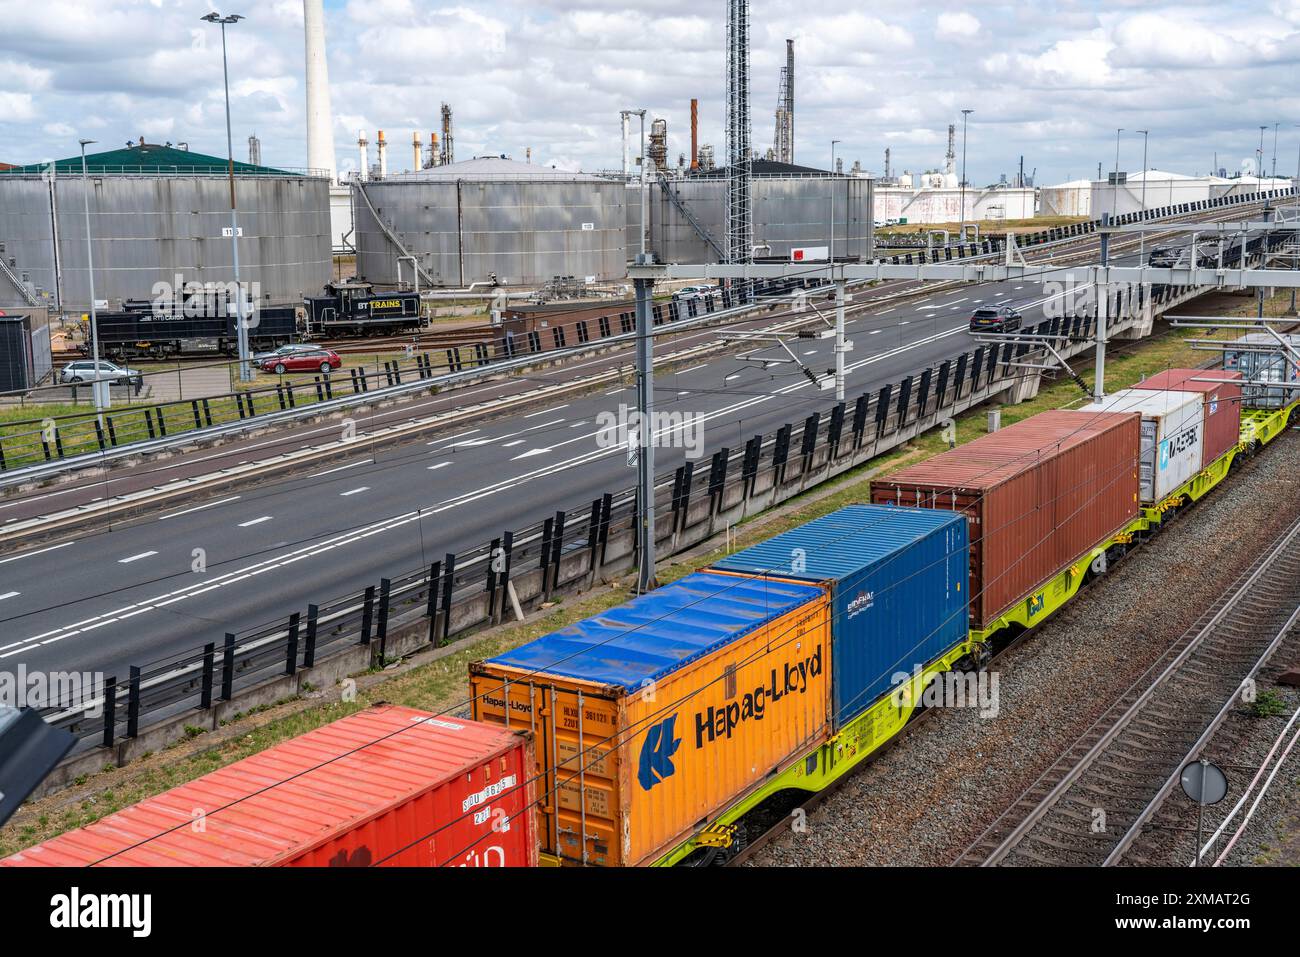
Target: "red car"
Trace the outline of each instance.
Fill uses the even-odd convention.
[[[271,356],[261,361],[258,366],[264,371],[278,374],[301,371],[317,371],[326,374],[341,367],[342,361],[339,355],[331,350],[321,348]]]

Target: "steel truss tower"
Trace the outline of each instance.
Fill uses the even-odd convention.
[[[729,262],[748,262],[752,256],[753,239],[751,193],[752,158],[749,101],[750,62],[749,55],[749,0],[728,0],[727,43],[728,47],[727,70],[728,109],[727,126],[728,165],[727,176],[728,191],[727,248]]]

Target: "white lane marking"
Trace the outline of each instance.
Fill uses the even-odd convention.
[[[817,351],[815,348],[811,350],[807,350],[802,353],[806,356],[815,355]]]
[[[320,477],[332,474],[353,468],[362,465],[371,463],[369,459],[365,460],[361,460],[341,466],[309,475],[308,478]]]
[[[569,426],[570,429],[582,427],[587,424],[587,420],[581,420]]]
[[[511,461],[516,461],[548,453],[553,450],[549,448],[535,448],[512,458]]]
[[[730,381],[737,378],[742,374],[738,373],[734,373],[734,374],[726,376],[724,381]]]
[[[570,406],[566,404],[542,410],[522,416],[526,419],[555,412],[569,407]],[[609,394],[615,394],[622,389],[618,390],[615,390],[615,393],[606,393]]]
[[[346,497],[361,493],[369,490],[369,486],[363,486],[351,490],[340,493],[340,497]]]
[[[0,600],[5,600],[10,598],[19,596],[21,592],[15,591],[11,591],[0,595]]]
[[[447,466],[452,463],[448,461],[444,461],[427,467],[427,469],[431,471],[440,469]]]
[[[707,364],[701,364],[683,370],[679,370],[676,374],[685,374],[707,368]]]
[[[161,521],[215,507],[235,501],[239,500],[242,496],[237,495],[222,500],[216,501],[174,512],[159,517],[158,521]]]
[[[482,430],[474,429],[449,437],[428,442],[425,445],[432,446],[454,441],[477,433]]]
[[[149,557],[159,554],[156,550],[152,550],[141,553],[118,560],[118,563],[123,564],[127,564]]]
[[[876,330],[871,330],[867,333],[870,335],[874,335],[879,334],[883,331],[879,329],[874,329]]]
[[[11,557],[0,559],[0,565],[43,554],[70,546],[76,543],[76,539],[65,543]]]
[[[901,320],[899,324],[900,326],[910,324],[910,320]]]
[[[964,297],[959,299],[948,301],[950,302],[943,304],[946,305],[953,306],[960,303],[968,301],[968,297]]]
[[[510,439],[534,430],[564,424],[565,419],[557,419],[535,425],[499,436],[474,439],[460,444],[464,447],[478,447],[491,444],[506,439]]]
[[[244,528],[249,527],[272,520],[272,516],[263,516],[243,523],[239,523],[238,527]]]
[[[503,448],[509,448],[514,447],[520,444],[523,444],[524,440],[522,439],[517,439],[509,442],[503,443]]]

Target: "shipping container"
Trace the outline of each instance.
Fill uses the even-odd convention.
[[[487,661],[470,665],[475,718],[535,730],[539,776],[538,829],[543,850],[568,862],[607,866],[652,864],[761,783],[825,740],[828,732],[830,649],[828,593],[817,585],[749,579],[704,572],[694,574]]]
[[[328,866],[531,866],[537,863],[531,735],[460,719],[445,718],[408,708],[382,704],[346,717],[0,861],[5,866]]]
[[[1048,411],[872,482],[872,500],[877,504],[916,506],[962,512],[968,517],[971,546],[970,609],[973,628],[985,629],[1016,604],[1026,601],[1030,617],[1043,608],[1038,589],[1138,516],[1140,415]]]
[[[1279,383],[1275,386],[1259,384],[1243,386],[1243,402],[1248,409],[1279,409],[1300,398],[1300,364],[1284,352],[1280,343],[1270,333],[1249,333],[1229,343],[1223,354],[1224,370],[1241,372],[1245,380],[1257,383]],[[1282,335],[1293,350],[1300,350],[1300,335]]]
[[[967,524],[962,516],[945,512],[869,505],[852,505],[734,554],[713,565],[712,570],[744,575],[822,583],[831,590],[831,672],[835,727],[840,729],[903,679],[965,641],[968,637],[969,551]]]
[[[1134,390],[1151,391],[1178,391],[1199,393],[1202,397],[1203,447],[1203,468],[1217,460],[1240,442],[1242,402],[1241,372],[1198,369],[1170,369],[1148,378],[1134,386]],[[1217,381],[1197,381],[1207,379]]]
[[[36,387],[52,374],[52,347],[47,309],[8,308],[0,310],[0,393],[25,391]]]
[[[1080,407],[1076,414],[1091,415],[1100,412],[1141,414],[1140,497],[1143,504],[1156,504],[1171,496],[1175,490],[1189,481],[1204,467],[1204,430],[1201,394],[1174,390],[1156,392],[1128,389],[1107,396],[1101,401]]]

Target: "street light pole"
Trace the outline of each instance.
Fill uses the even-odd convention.
[[[86,156],[86,146],[97,142],[93,140],[80,139],[83,180],[83,195],[87,251],[87,270],[89,290],[90,331],[92,341],[92,352],[94,376],[92,387],[92,395],[100,425],[102,426],[102,413],[111,403],[108,384],[102,381],[100,375],[100,342],[98,336],[94,280],[93,248],[89,209],[89,187]]]
[[[1143,178],[1141,196],[1141,219],[1145,224],[1146,201],[1148,141],[1149,130],[1137,130],[1144,136],[1143,161],[1143,168],[1142,172]],[[1140,247],[1139,264],[1145,264],[1145,231],[1141,231],[1140,236]]]
[[[234,176],[233,155],[226,35],[226,26],[244,19],[243,15],[232,15],[222,16],[216,13],[210,13],[200,19],[204,21],[220,25],[222,38],[223,72],[228,149],[228,170],[231,216],[232,261],[236,296],[236,327],[239,357],[239,377],[242,382],[251,382],[250,357],[248,337],[248,321],[245,315],[244,293],[240,279],[240,269],[238,247],[239,229],[237,221],[237,209]]]
[[[964,199],[967,176],[966,171],[967,143],[967,126],[968,116],[975,111],[971,109],[961,109],[963,116],[962,161],[960,191],[960,220],[959,243],[965,243],[965,224],[966,220]]]
[[[842,141],[834,138],[831,142],[831,160],[829,174],[831,200],[830,205],[829,242],[829,261],[833,264],[835,260],[834,251],[835,229],[835,192],[836,188],[835,171],[835,160],[836,146]]]

